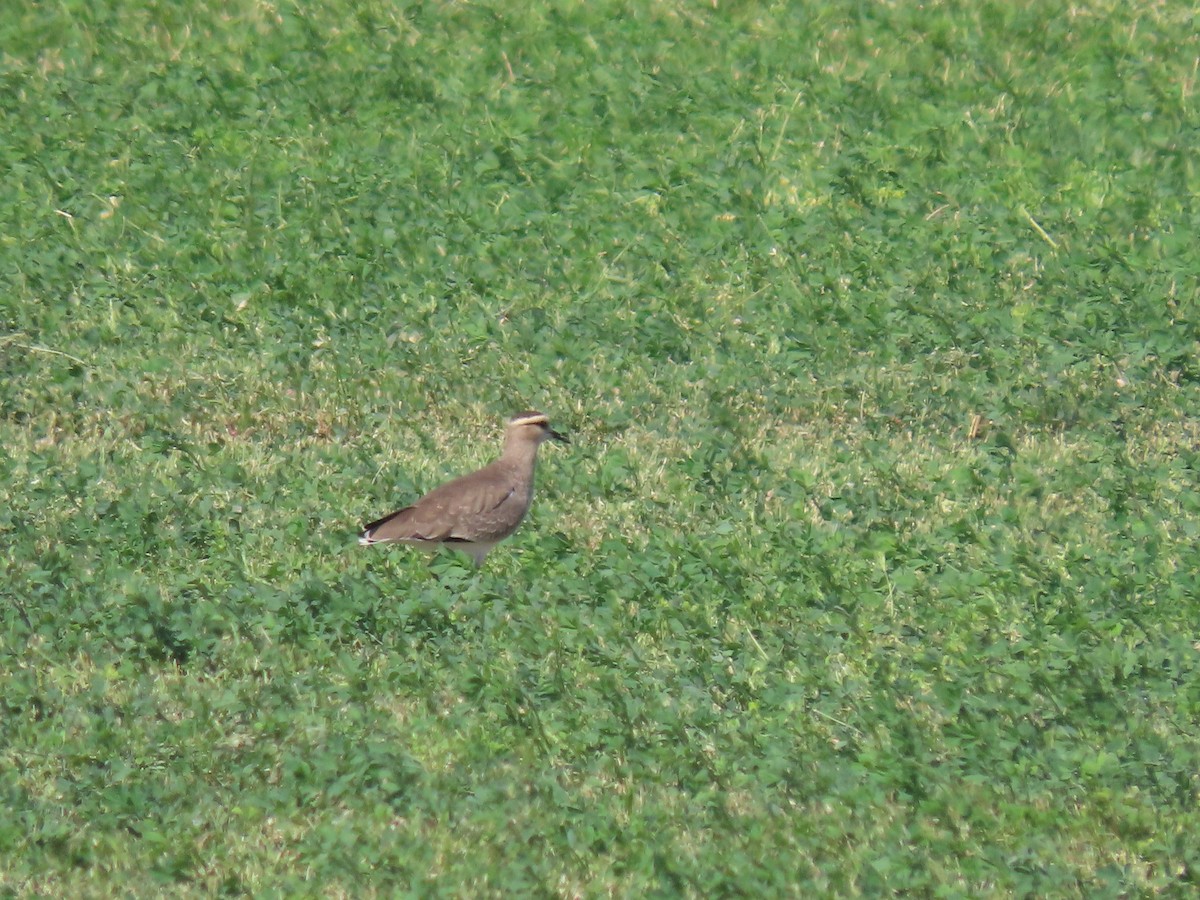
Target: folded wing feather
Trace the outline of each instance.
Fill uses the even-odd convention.
[[[503,481],[488,476],[485,469],[439,486],[413,504],[365,526],[363,534],[365,540],[377,542],[415,540],[420,541],[471,540],[479,536],[480,517],[497,509],[514,494],[514,489]]]

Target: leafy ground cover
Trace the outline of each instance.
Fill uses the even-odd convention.
[[[0,269],[0,641],[0,887],[6,896],[114,894],[712,896],[1179,896],[1195,891],[1200,865],[1200,582],[1197,58],[1194,9],[1178,2],[690,3],[91,3],[63,0],[11,10],[0,21]],[[357,548],[358,523],[494,453],[501,417],[530,405],[547,410],[575,444],[544,451],[536,506],[524,529],[477,573],[457,559]]]

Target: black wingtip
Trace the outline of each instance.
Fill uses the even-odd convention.
[[[380,528],[400,515],[408,511],[412,507],[407,507],[389,514],[372,522],[363,525],[360,534],[360,544],[366,545],[383,542],[374,538],[374,533]]]

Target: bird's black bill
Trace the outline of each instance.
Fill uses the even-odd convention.
[[[550,438],[556,441],[566,444],[572,443],[568,437],[552,429],[548,429]]]

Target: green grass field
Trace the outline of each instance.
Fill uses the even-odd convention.
[[[1182,897],[1200,893],[1200,29],[1187,2],[558,2],[53,2],[14,5],[0,28],[0,896],[695,896]],[[540,407],[575,443],[543,449],[533,513],[477,574],[462,557],[356,545],[359,525],[495,454],[506,415]]]

